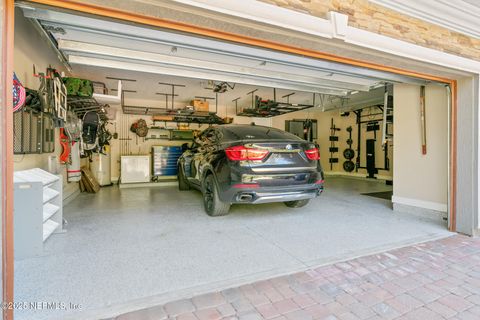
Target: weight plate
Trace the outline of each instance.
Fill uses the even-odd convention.
[[[338,163],[338,158],[330,158],[329,161],[329,163]]]
[[[345,171],[350,172],[351,172],[355,169],[355,165],[352,161],[348,160],[343,163],[343,167]]]
[[[346,128],[347,133],[348,132],[352,132],[352,130],[353,130],[351,126],[350,126]]]
[[[329,139],[331,141],[338,141],[338,136],[330,136]]]
[[[329,152],[335,153],[338,152],[339,148],[338,150],[338,147],[330,147],[329,150]]]
[[[353,159],[355,155],[355,151],[353,150],[354,149],[348,148],[344,150],[343,154],[345,158],[349,160]]]
[[[353,140],[351,139],[347,139],[347,141],[346,141],[348,145],[352,145],[353,144]]]

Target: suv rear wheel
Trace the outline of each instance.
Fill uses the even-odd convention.
[[[311,200],[307,199],[303,199],[305,200],[288,201],[283,203],[288,207],[293,208],[298,208],[306,206],[309,202]]]
[[[218,191],[213,175],[209,174],[204,181],[202,190],[204,202],[205,212],[210,216],[223,216],[229,214],[230,204],[228,203],[222,202],[219,197]]]

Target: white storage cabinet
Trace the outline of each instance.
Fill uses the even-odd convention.
[[[151,173],[150,156],[121,156],[121,183],[143,183],[150,182],[151,178],[150,171]]]

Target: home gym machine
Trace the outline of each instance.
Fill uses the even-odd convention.
[[[379,123],[386,122],[385,127],[388,131],[389,125],[393,124],[393,114],[387,116],[389,117],[384,117],[384,106],[380,105],[374,106],[380,111],[377,113],[371,113],[367,114],[361,109],[352,112],[356,115],[357,133],[358,142],[357,147],[357,152],[355,160],[355,169],[357,173],[359,169],[367,169],[367,178],[376,179],[376,175],[380,171],[390,171],[390,160],[388,156],[389,147],[387,143],[382,143],[384,162],[384,167],[376,167],[376,153],[377,133],[380,129]],[[361,133],[362,125],[366,125],[366,132],[373,132],[373,139],[371,138],[365,140],[365,153],[366,165],[361,167],[362,143],[362,137]],[[393,96],[386,94],[386,103],[389,113],[393,108]]]

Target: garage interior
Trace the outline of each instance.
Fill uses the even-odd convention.
[[[447,236],[449,99],[445,85],[414,78],[184,34],[132,25],[47,8],[22,5],[15,10],[15,74],[26,88],[38,91],[43,73],[50,66],[69,77],[95,81],[93,98],[68,97],[68,107],[81,119],[87,110],[99,113],[111,138],[100,153],[93,152],[79,161],[102,187],[98,191],[79,186],[66,172],[73,163],[58,165],[61,152],[60,126],[34,130],[25,123],[45,114],[25,107],[16,112],[15,165],[17,184],[25,183],[42,168],[56,175],[60,188],[52,204],[63,207],[49,218],[56,224],[44,240],[34,244],[24,217],[16,219],[15,299],[19,301],[69,301],[83,305],[81,318],[111,315],[181,297],[227,287],[404,245]],[[257,205],[234,205],[228,217],[212,218],[204,214],[201,193],[194,191],[178,192],[175,167],[154,167],[153,146],[179,147],[192,141],[196,132],[211,125],[231,122],[235,124],[257,124],[286,130],[319,144],[322,166],[326,175],[324,193],[305,208],[291,209],[280,203]],[[64,314],[16,310],[17,319],[62,319],[79,317],[77,312],[66,310]],[[40,150],[31,141],[36,130],[51,130],[49,141],[43,133]],[[149,131],[142,137],[130,129],[140,119],[145,120]],[[25,197],[20,190],[15,195],[16,209]],[[422,122],[422,102],[425,108]]]

